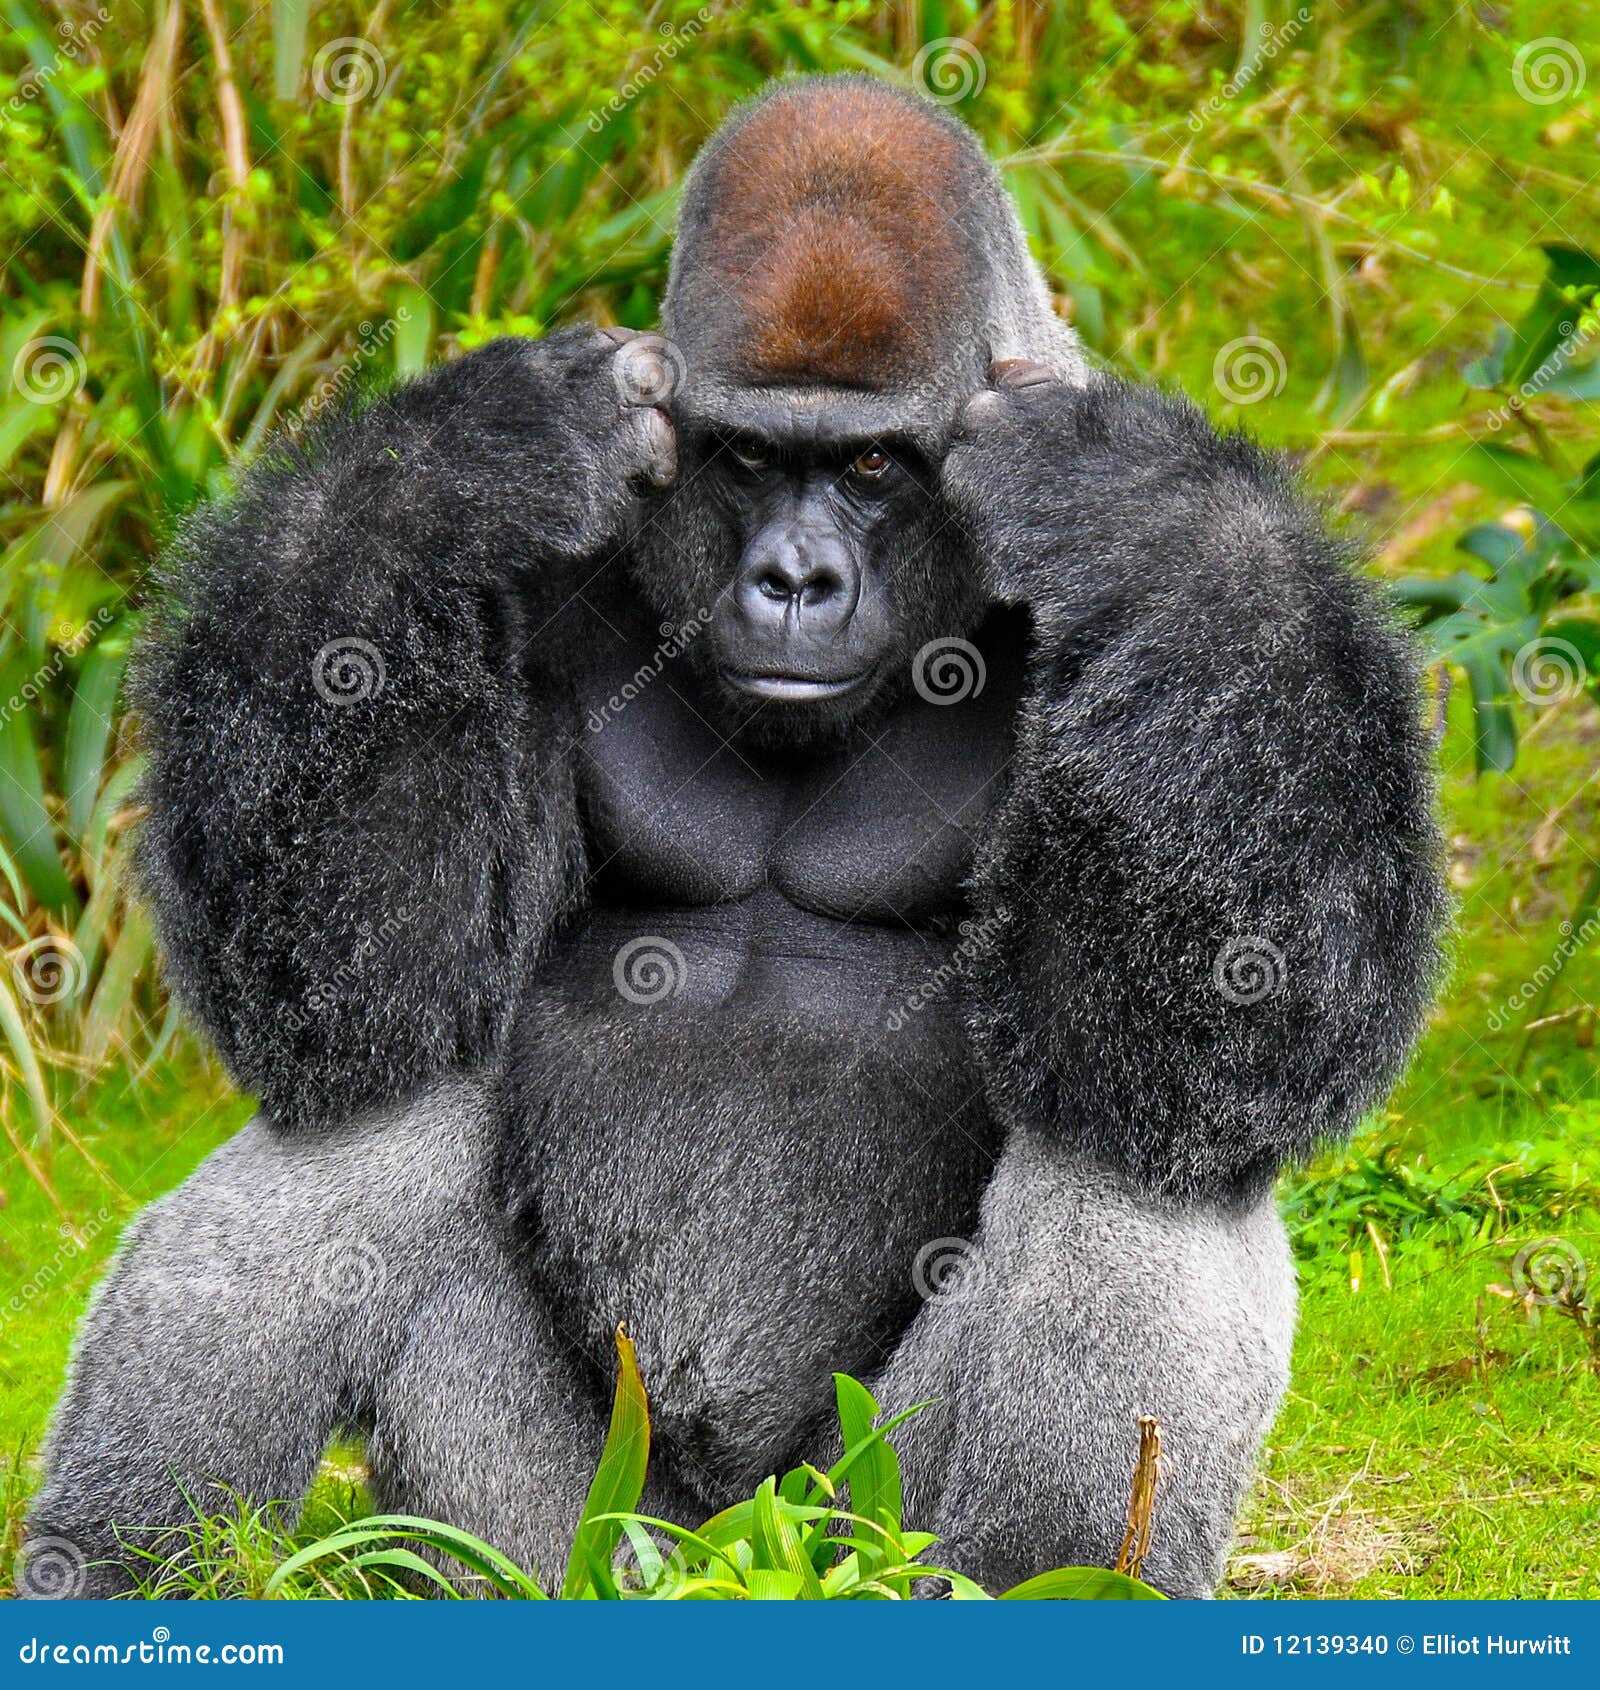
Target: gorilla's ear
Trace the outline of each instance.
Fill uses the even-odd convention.
[[[730,118],[701,152],[685,187],[663,316],[664,329],[683,351],[687,372],[679,403],[685,417],[721,426],[781,429],[798,418],[806,432],[902,433],[931,448],[945,440],[966,398],[985,384],[992,363],[1026,359],[1047,366],[1059,380],[1079,384],[1088,375],[1075,335],[1055,313],[998,175],[970,131],[939,107],[863,74],[782,82]]]

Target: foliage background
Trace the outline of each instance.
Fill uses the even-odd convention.
[[[352,384],[393,379],[503,332],[535,333],[576,315],[649,327],[669,252],[674,190],[693,151],[733,103],[781,71],[862,68],[930,89],[976,126],[998,156],[1059,300],[1099,359],[1127,373],[1184,386],[1218,416],[1293,450],[1385,577],[1448,581],[1471,563],[1455,547],[1472,525],[1558,537],[1538,573],[1583,565],[1584,467],[1598,444],[1583,333],[1559,380],[1508,403],[1514,369],[1473,366],[1540,300],[1550,242],[1596,252],[1600,68],[1584,60],[1584,4],[1415,4],[785,3],[311,5],[0,0],[0,254],[0,944],[0,1081],[6,1144],[0,1176],[0,1417],[11,1529],[83,1301],[132,1206],[174,1184],[247,1113],[162,998],[147,925],[126,890],[138,734],[116,703],[148,569],[171,525],[279,427],[299,427]],[[1580,671],[1555,693],[1440,691],[1441,773],[1461,911],[1457,961],[1412,1077],[1358,1146],[1285,1187],[1307,1295],[1296,1380],[1233,1573],[1235,1593],[1600,1594],[1600,1345],[1588,1293],[1600,1135],[1591,1053],[1596,975],[1584,900],[1597,860],[1594,697],[1584,638],[1592,575],[1558,595]],[[1511,765],[1483,768],[1486,708],[1518,727]],[[1482,449],[1514,441],[1542,482]]]

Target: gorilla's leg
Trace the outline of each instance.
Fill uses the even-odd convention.
[[[547,1312],[520,1281],[490,1260],[487,1271],[468,1261],[417,1311],[402,1350],[379,1384],[369,1454],[374,1502],[377,1509],[439,1518],[480,1537],[538,1576],[547,1589],[559,1585],[577,1519],[605,1439],[601,1399],[560,1341]]]
[[[491,1114],[477,1086],[458,1080],[393,1111],[319,1135],[282,1136],[255,1122],[136,1222],[86,1320],[47,1451],[47,1476],[31,1517],[18,1594],[106,1595],[128,1588],[139,1561],[118,1543],[156,1548],[161,1529],[184,1526],[194,1511],[226,1512],[231,1489],[249,1506],[281,1501],[292,1518],[329,1439],[339,1430],[372,1431],[380,1493],[387,1504],[427,1507],[513,1549],[541,1553],[575,1520],[604,1419],[597,1403],[588,1439],[576,1435],[577,1402],[536,1319],[511,1289],[514,1276],[485,1203]]]
[[[940,1400],[895,1436],[906,1460],[907,1522],[942,1534],[936,1558],[997,1590],[1055,1565],[1111,1566],[1123,1539],[1141,1415],[1155,1414],[1164,1428],[1162,1472],[1146,1578],[1169,1595],[1209,1596],[1220,1580],[1240,1503],[1287,1380],[1295,1307],[1293,1265],[1271,1196],[1239,1208],[1202,1204],[1168,1208],[1137,1197],[1109,1173],[1083,1166],[1058,1145],[1021,1133],[1009,1143],[984,1201],[979,1239],[918,1314],[879,1382],[879,1398],[893,1410],[930,1397]]]

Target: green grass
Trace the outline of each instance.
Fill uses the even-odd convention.
[[[1370,1237],[1358,1242],[1359,1262],[1333,1241],[1301,1264],[1302,1306],[1291,1393],[1275,1430],[1229,1583],[1233,1593],[1418,1597],[1594,1597],[1600,1588],[1600,1362],[1575,1321],[1501,1296],[1519,1246],[1554,1236],[1586,1265],[1593,1308],[1600,1310],[1600,1218],[1591,1208],[1563,1214],[1512,1215],[1512,1225],[1467,1238],[1445,1222],[1421,1223],[1412,1239],[1386,1243],[1388,1276]],[[1581,709],[1545,723],[1513,775],[1472,781],[1465,700],[1457,701],[1442,758],[1460,911],[1453,973],[1425,1042],[1385,1118],[1361,1141],[1363,1150],[1390,1148],[1409,1164],[1464,1166],[1499,1148],[1527,1144],[1591,1182],[1600,1180],[1600,1108],[1586,1018],[1558,1023],[1536,1036],[1518,1083],[1507,1073],[1518,1039],[1488,1032],[1488,1016],[1555,951],[1561,921],[1589,864],[1572,839],[1593,838],[1597,726]],[[1555,1007],[1571,1011],[1595,1003],[1600,975],[1592,950],[1575,958],[1559,986]],[[1315,1196],[1339,1158],[1326,1158],[1296,1192]],[[1568,836],[1549,820],[1561,804]]]
[[[7,1165],[0,1218],[0,1457],[10,1474],[15,1456],[34,1454],[64,1377],[72,1332],[128,1218],[139,1206],[181,1183],[205,1155],[240,1126],[250,1111],[213,1068],[187,1049],[148,1083],[137,1087],[121,1072],[70,1115],[123,1194],[100,1183],[77,1157],[63,1151],[56,1158],[54,1177],[71,1220],[65,1221],[16,1164]]]
[[[1369,1255],[1362,1289],[1353,1291],[1345,1263],[1330,1255],[1306,1270],[1293,1387],[1277,1426],[1230,1578],[1231,1593],[1406,1597],[1594,1597],[1600,1594],[1600,1442],[1594,1411],[1600,1392],[1600,1364],[1575,1322],[1544,1308],[1530,1312],[1490,1288],[1509,1285],[1511,1258],[1523,1235],[1491,1245],[1441,1247],[1425,1239],[1391,1254],[1392,1289],[1385,1288]],[[1600,1262],[1600,1226],[1592,1216],[1563,1235],[1590,1262]],[[1600,1134],[1600,1110],[1584,1121],[1592,1153]]]

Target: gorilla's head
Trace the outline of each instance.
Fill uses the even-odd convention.
[[[661,613],[680,619],[709,611],[709,628],[694,649],[734,718],[790,742],[836,731],[909,685],[913,655],[931,639],[970,632],[992,593],[938,493],[938,465],[965,404],[998,364],[1024,359],[1076,382],[1084,368],[1072,331],[1054,314],[1000,180],[969,130],[932,105],[861,75],[785,82],[735,114],[705,147],[686,182],[663,320],[679,379],[671,411],[678,437],[678,478],[649,519],[634,555],[642,586]]]

